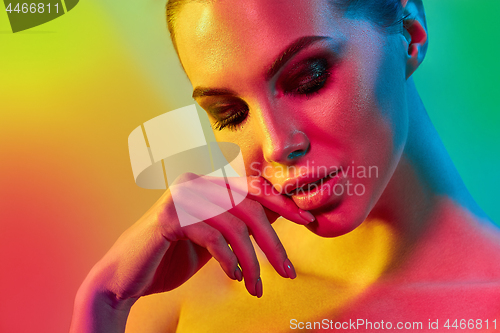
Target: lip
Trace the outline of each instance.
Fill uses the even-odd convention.
[[[336,193],[335,186],[340,183],[341,183],[343,179],[340,169],[336,174],[325,177],[310,191],[300,191],[290,196],[295,203],[300,209],[305,210],[313,210],[321,208],[333,203],[334,202],[339,199],[339,197],[344,193],[338,194]]]
[[[283,184],[278,184],[281,186],[282,192],[287,195],[292,195],[295,190],[304,186],[318,181],[334,173],[340,173],[341,168],[333,167],[326,171],[320,174],[310,173],[303,174],[296,177],[287,179]]]
[[[304,174],[298,177],[289,179],[282,184],[283,193],[291,198],[300,209],[307,210],[317,209],[326,205],[336,200],[339,196],[335,194],[333,190],[335,185],[342,181],[342,168],[334,167],[320,174]]]

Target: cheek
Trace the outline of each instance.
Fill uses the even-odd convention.
[[[407,116],[404,87],[404,82],[400,82],[399,77],[379,69],[383,66],[364,69],[357,67],[355,61],[344,65],[337,73],[337,82],[343,83],[330,89],[328,96],[317,100],[313,107],[315,116],[310,118],[309,122],[314,122],[316,129],[309,132],[316,146],[323,146],[323,150],[316,153],[325,156],[335,155],[335,159],[342,161],[346,177],[350,183],[351,195],[346,196],[340,205],[332,211],[325,211],[321,216],[317,216],[318,224],[311,226],[317,234],[325,236],[337,236],[352,231],[364,221],[384,191],[398,163],[406,140],[407,128]]]
[[[243,131],[241,130],[233,132],[227,131],[220,131],[214,130],[214,135],[217,142],[228,142],[238,145],[242,158],[230,164],[239,175],[254,176],[262,174],[259,168],[262,164],[262,153],[259,154],[258,145],[253,135],[247,131]]]
[[[408,124],[404,80],[404,74],[400,73],[398,63],[389,56],[381,56],[378,62],[372,60],[372,64],[357,69],[354,63],[345,72],[347,84],[340,97],[345,122],[342,129],[344,130],[342,139],[346,144],[345,148],[349,153],[351,171],[356,170],[350,174],[354,184],[359,183],[366,189],[365,195],[358,198],[361,205],[358,209],[367,215],[384,190],[397,165],[406,141]]]
[[[347,61],[339,67],[336,80],[337,87],[332,90],[332,106],[339,119],[330,125],[343,135],[340,139],[349,145],[348,149],[358,151],[364,156],[377,155],[381,157],[399,154],[406,141],[408,122],[405,87],[406,81],[405,66],[396,47],[397,37],[381,35],[374,35],[368,43],[358,40],[354,42],[346,57]],[[374,156],[369,160],[378,160]]]

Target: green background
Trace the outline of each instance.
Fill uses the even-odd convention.
[[[429,33],[429,50],[423,64],[415,74],[414,78],[422,99],[435,126],[469,190],[480,205],[496,223],[500,223],[500,139],[500,37],[496,19],[500,13],[500,1],[434,0],[424,1],[427,14],[427,21]]]

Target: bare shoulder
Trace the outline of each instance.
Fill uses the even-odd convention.
[[[133,333],[137,332],[148,333],[156,333],[163,332],[161,333],[175,332],[180,312],[181,296],[179,292],[174,291],[170,292],[141,297],[133,306],[127,321],[126,333]]]
[[[202,295],[206,294],[207,289],[214,289],[220,291],[227,282],[232,282],[224,274],[218,263],[213,258],[189,280],[181,286],[174,290],[168,292],[141,297],[133,306],[127,321],[126,333],[164,333],[177,332],[181,314],[184,304],[188,303],[193,300],[201,301]]]
[[[406,261],[408,265],[407,272],[415,277],[408,280],[415,281],[441,281],[446,282],[453,281],[458,283],[467,282],[500,282],[500,228],[489,220],[481,218],[456,205],[450,204],[435,217],[433,225],[429,227],[421,237],[421,240],[412,251],[412,255],[408,257]]]

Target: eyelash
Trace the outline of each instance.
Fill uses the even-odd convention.
[[[314,59],[307,60],[307,69],[304,74],[300,72],[290,78],[291,84],[297,84],[293,81],[298,81],[297,86],[289,88],[285,85],[284,90],[284,95],[290,95],[310,97],[312,95],[318,93],[325,85],[331,73],[330,71],[330,67],[326,59],[322,58],[318,58]]]
[[[319,93],[326,83],[330,75],[330,71],[325,71],[313,79],[308,81],[305,83],[294,89],[285,91],[285,95],[303,95],[307,97]]]
[[[234,131],[238,129],[238,126],[248,119],[248,109],[247,107],[243,109],[241,108],[230,116],[224,119],[218,120],[216,120],[212,126],[216,129],[220,131],[225,128],[229,129],[230,131]]]

